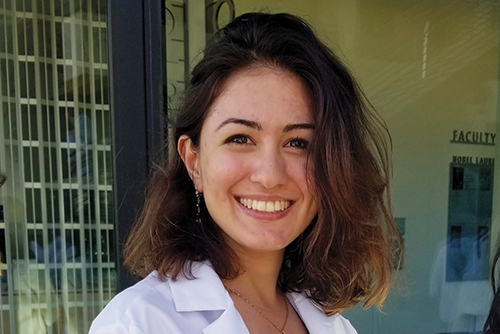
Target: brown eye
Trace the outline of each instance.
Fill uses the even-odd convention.
[[[308,146],[308,141],[298,138],[297,138],[289,141],[288,145],[291,147],[301,149],[306,149]]]
[[[232,143],[240,144],[244,144],[248,143],[249,140],[247,136],[243,135],[236,135],[231,137],[225,142]]]

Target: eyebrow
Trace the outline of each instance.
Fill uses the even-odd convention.
[[[300,129],[314,129],[314,125],[309,123],[299,123],[295,124],[286,125],[283,131],[284,133],[289,132],[293,130]]]
[[[229,118],[225,120],[217,127],[216,131],[220,130],[223,127],[228,124],[241,124],[245,126],[259,130],[262,130],[262,126],[259,123],[245,119],[237,118]],[[309,123],[297,123],[295,124],[290,124],[284,127],[283,132],[289,132],[298,129],[314,129],[314,125]]]
[[[258,123],[257,122],[239,118],[228,118],[221,123],[216,130],[217,131],[221,129],[224,126],[228,124],[241,124],[246,126],[252,128],[259,130],[262,130],[262,126]]]

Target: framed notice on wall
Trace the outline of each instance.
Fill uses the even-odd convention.
[[[446,281],[450,282],[457,281],[467,281],[488,280],[490,252],[490,239],[493,187],[493,164],[470,164],[450,163],[450,177],[448,223],[448,237],[446,263]]]

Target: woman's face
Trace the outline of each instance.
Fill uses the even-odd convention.
[[[309,96],[300,79],[289,73],[276,69],[261,67],[238,72],[229,78],[220,96],[214,101],[202,127],[199,146],[195,149],[188,137],[180,137],[179,150],[198,190],[202,192],[210,215],[223,232],[228,243],[235,251],[258,252],[280,252],[304,231],[317,213],[317,206],[307,179],[306,162],[306,148],[313,135],[314,123]]]

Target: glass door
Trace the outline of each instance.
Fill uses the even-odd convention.
[[[382,311],[358,307],[345,313],[360,334],[390,333],[409,334],[480,333],[491,303],[489,276],[493,248],[500,233],[500,144],[499,72],[500,56],[500,2],[490,0],[414,0],[332,1],[206,0],[188,0],[167,3],[167,54],[170,113],[174,112],[179,92],[184,88],[186,73],[194,66],[209,34],[225,23],[224,13],[240,15],[249,11],[288,12],[302,17],[314,27],[323,41],[339,54],[358,79],[368,98],[386,121],[392,137],[393,153],[392,203],[396,220],[404,238],[404,262],[397,276],[397,284],[391,292]]]
[[[360,334],[390,333],[406,334],[481,333],[491,301],[489,274],[493,251],[500,232],[500,114],[499,109],[500,19],[500,2],[488,0],[406,0],[303,1],[233,0],[237,15],[251,11],[288,12],[301,16],[313,26],[324,41],[341,56],[357,78],[370,101],[386,121],[392,137],[393,151],[392,203],[397,222],[403,234],[405,252],[403,265],[397,276],[397,284],[390,294],[382,311],[357,308],[345,314]]]
[[[109,103],[106,0],[58,0],[54,1],[16,0],[0,0],[0,280],[0,333],[86,333],[93,318],[114,294],[116,281],[115,260],[111,139],[111,120]]]

